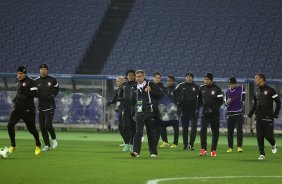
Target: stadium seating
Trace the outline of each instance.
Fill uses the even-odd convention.
[[[282,78],[281,68],[282,28],[282,1],[270,0],[228,0],[224,1],[216,0],[180,0],[176,1],[166,0],[159,0],[149,1],[137,0],[121,33],[103,69],[102,74],[123,74],[127,68],[144,69],[148,75],[152,75],[156,71],[160,71],[164,75],[173,74],[177,76],[182,76],[188,71],[192,71],[196,76],[201,77],[205,72],[209,71],[213,72],[215,77],[229,77],[232,75],[242,78],[253,78],[254,73],[259,72],[265,72],[269,78],[278,79]]]
[[[8,92],[4,91],[0,92],[0,121],[7,121],[9,117],[11,109],[12,109],[12,102],[11,97],[10,97]]]
[[[82,0],[78,1],[66,0],[42,1],[30,0],[20,1],[14,0],[1,1],[0,12],[0,72],[15,72],[17,65],[23,65],[27,66],[29,72],[38,72],[38,67],[39,63],[47,63],[51,69],[51,73],[75,73],[76,69],[91,41],[110,3],[110,0]]]

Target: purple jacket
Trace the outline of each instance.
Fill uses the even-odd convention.
[[[245,92],[243,86],[238,86],[234,89],[228,88],[230,89],[226,90],[226,101],[229,97],[230,98],[232,99],[230,104],[226,104],[227,106],[227,115],[236,115],[243,114],[243,110],[244,106],[243,105],[243,101],[245,101]]]

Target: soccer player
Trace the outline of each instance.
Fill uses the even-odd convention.
[[[243,107],[244,109],[243,103],[245,100],[245,92],[243,86],[238,85],[235,77],[231,77],[229,80],[229,89],[226,90],[226,101],[225,103],[227,107],[227,115],[228,143],[228,147],[227,152],[229,153],[233,151],[233,139],[234,129],[236,125],[237,133],[237,151],[239,152],[243,152],[242,146],[243,140],[243,132],[242,128],[244,120],[243,117]]]
[[[219,128],[220,108],[223,103],[223,96],[222,91],[218,86],[213,83],[213,74],[209,73],[208,72],[205,76],[204,81],[204,85],[201,86],[199,90],[198,104],[198,108],[202,106],[203,106],[201,122],[201,145],[202,149],[200,153],[200,157],[206,155],[207,145],[207,128],[209,124],[211,125],[212,135],[211,157],[215,157],[216,155],[216,150],[219,137]]]
[[[113,99],[111,101],[107,102],[107,106],[114,104],[115,104],[115,111],[118,115],[118,121],[119,121],[118,125],[118,129],[122,138],[125,143],[125,139],[123,131],[123,123],[122,119],[121,104],[120,99],[121,87],[124,82],[124,80],[125,80],[123,76],[120,76],[116,78],[116,85],[117,89],[116,87],[115,92]],[[122,146],[124,146],[123,144]]]
[[[156,157],[158,153],[157,152],[156,121],[158,117],[158,113],[157,100],[160,96],[161,92],[157,86],[152,82],[145,80],[145,74],[143,70],[139,70],[135,72],[137,84],[133,88],[131,98],[132,104],[134,107],[134,114],[135,112],[134,118],[136,122],[136,133],[134,137],[134,141],[133,152],[131,152],[131,157],[139,157],[141,150],[141,138],[142,140],[144,126],[146,126],[148,140],[149,150],[151,157]]]
[[[161,148],[168,147],[169,145],[167,136],[166,127],[163,126],[158,123],[157,126],[157,140],[158,142],[161,135],[162,142],[163,141],[161,145],[160,146]],[[166,90],[161,81],[161,74],[159,72],[155,72],[153,78],[154,76],[154,82],[157,87],[163,92],[161,93],[166,93]]]
[[[51,149],[49,137],[48,133],[48,131],[52,139],[52,148],[55,149],[58,145],[56,138],[56,134],[52,124],[54,113],[54,111],[56,107],[55,102],[55,98],[59,92],[59,85],[56,79],[48,75],[48,66],[45,64],[41,64],[39,67],[40,76],[34,80],[38,89],[38,97],[39,103],[38,107],[39,113],[39,122],[40,128],[45,145],[45,147],[41,150],[44,151],[48,151]]]
[[[266,78],[265,74],[261,73],[259,73],[255,75],[255,84],[257,87],[254,92],[254,102],[253,106],[251,110],[248,114],[249,119],[250,118],[255,114],[256,125],[257,139],[259,150],[259,154],[260,154],[258,158],[260,160],[264,160],[265,158],[264,142],[264,138],[270,143],[272,147],[271,149],[273,154],[277,153],[277,150],[276,141],[273,134],[274,124],[274,118],[278,118],[279,113],[281,106],[281,102],[278,94],[275,89],[274,89],[266,84]],[[275,110],[273,110],[273,100],[276,104],[276,106]]]
[[[18,78],[17,87],[17,91],[16,96],[13,100],[13,104],[14,106],[10,116],[10,118],[7,126],[11,144],[9,148],[9,152],[11,153],[16,150],[15,131],[15,126],[21,118],[25,123],[29,132],[33,135],[36,142],[35,155],[39,155],[41,151],[41,143],[39,139],[39,135],[35,125],[35,112],[34,97],[37,96],[37,88],[35,83],[32,79],[27,76],[27,71],[25,67],[20,65],[17,69],[17,80]]]
[[[132,108],[130,100],[131,95],[132,87],[136,85],[135,76],[135,71],[133,70],[129,70],[126,72],[126,76],[127,80],[122,84],[120,95],[122,111],[123,129],[124,137],[125,141],[125,145],[123,149],[124,152],[128,151],[132,152],[133,150],[133,138],[135,134],[136,130],[136,123],[133,119],[132,112]]]
[[[170,75],[167,78],[167,86],[166,88],[168,96],[175,102],[176,105],[175,92],[176,84],[175,86],[176,81],[174,76]],[[172,125],[173,127],[174,135],[174,139],[173,144],[169,147],[173,148],[176,148],[178,144],[179,134],[179,121],[178,121]],[[164,134],[167,135],[167,132],[165,128]]]
[[[199,86],[193,82],[193,78],[194,78],[193,74],[189,72],[185,75],[185,79],[186,81],[181,83],[176,87],[175,91],[175,95],[178,105],[180,109],[181,117],[183,138],[184,150],[194,150],[194,144],[196,136],[197,126],[198,112],[197,105],[199,89]],[[191,120],[191,132],[189,146],[188,143],[188,133],[189,123]]]

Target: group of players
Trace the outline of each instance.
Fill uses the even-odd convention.
[[[13,100],[13,106],[12,110],[7,127],[11,143],[10,147],[6,149],[10,154],[16,150],[15,131],[15,125],[22,119],[25,123],[28,130],[33,136],[35,140],[36,144],[35,151],[35,155],[39,155],[43,151],[49,151],[51,148],[55,149],[58,145],[56,138],[56,134],[52,124],[55,107],[55,98],[59,91],[59,85],[55,78],[48,75],[48,66],[45,64],[41,64],[39,67],[40,75],[34,80],[27,76],[27,69],[23,66],[19,66],[17,69],[17,89],[15,98]],[[39,134],[36,127],[35,122],[36,115],[35,110],[34,98],[38,98],[38,102],[39,122],[40,128],[45,145],[46,146],[41,150],[41,143],[39,138]],[[52,147],[51,146],[49,138],[49,133],[52,139]],[[3,155],[1,156],[5,157],[7,155],[4,155],[5,151],[3,149]]]
[[[237,127],[237,152],[243,152],[243,133],[242,129],[244,113],[244,106],[245,92],[243,86],[238,85],[235,77],[229,78],[229,89],[223,94],[221,89],[213,81],[213,74],[207,73],[204,77],[204,84],[199,86],[193,82],[194,75],[190,72],[185,75],[185,81],[176,86],[175,76],[167,76],[167,88],[161,82],[161,75],[158,71],[154,75],[154,81],[149,81],[145,79],[145,72],[142,70],[127,70],[126,77],[120,76],[116,79],[116,86],[115,95],[112,101],[106,105],[115,104],[115,110],[119,116],[119,130],[124,142],[124,146],[123,151],[129,151],[132,157],[140,157],[144,126],[146,126],[148,140],[149,150],[151,157],[158,157],[157,145],[161,136],[163,142],[159,147],[165,147],[169,146],[167,138],[166,126],[173,126],[174,134],[174,140],[171,147],[174,148],[178,146],[179,128],[178,121],[173,123],[161,121],[159,117],[159,99],[164,95],[176,104],[178,109],[177,114],[180,118],[182,127],[184,150],[195,150],[194,145],[200,108],[202,108],[201,115],[201,129],[200,133],[201,147],[200,156],[205,156],[207,153],[207,129],[210,124],[212,132],[211,156],[215,158],[219,136],[220,112],[220,108],[224,103],[227,107],[228,148],[227,152],[233,152],[233,138],[234,128]],[[55,98],[59,91],[59,85],[55,78],[48,75],[48,66],[44,64],[39,65],[40,76],[34,80],[27,76],[27,69],[23,66],[19,66],[17,70],[17,92],[13,102],[13,107],[7,127],[11,143],[7,151],[11,153],[16,150],[15,131],[15,125],[22,119],[25,123],[29,132],[33,135],[36,143],[35,155],[41,154],[41,143],[39,139],[39,135],[35,125],[35,111],[34,98],[38,98],[39,124],[45,146],[42,150],[47,152],[51,149],[49,133],[52,139],[52,148],[55,149],[58,145],[55,132],[52,123],[55,107]],[[278,118],[281,105],[279,96],[275,90],[266,84],[266,76],[262,73],[255,74],[255,84],[257,87],[254,92],[254,104],[247,116],[250,118],[255,114],[257,138],[259,149],[259,160],[265,160],[264,138],[271,144],[274,155],[277,151],[276,141],[273,134],[274,118]],[[191,131],[190,140],[188,144],[188,128],[191,121]],[[277,103],[274,111],[273,107],[273,102]],[[5,151],[1,150],[0,154]]]
[[[194,75],[190,72],[185,75],[185,81],[176,86],[176,81],[174,76],[168,76],[166,88],[161,82],[161,73],[157,72],[154,75],[154,81],[145,80],[145,72],[142,70],[128,70],[125,77],[121,76],[117,77],[115,94],[113,100],[107,104],[115,104],[115,110],[119,116],[119,124],[118,128],[123,139],[124,143],[123,151],[129,151],[132,157],[140,157],[144,125],[146,128],[148,139],[149,150],[151,157],[157,157],[157,147],[161,136],[162,142],[160,147],[168,147],[166,126],[173,126],[174,134],[174,140],[171,148],[177,147],[179,134],[179,123],[174,123],[164,122],[160,120],[158,107],[160,98],[164,95],[169,98],[177,105],[178,111],[178,115],[182,125],[182,129],[184,150],[195,150],[194,144],[196,136],[197,126],[197,121],[199,117],[199,110],[202,109],[200,114],[201,122],[200,138],[201,146],[200,156],[205,156],[207,153],[207,129],[210,124],[212,134],[211,157],[215,157],[219,138],[220,108],[223,104],[227,106],[228,153],[233,152],[233,139],[234,129],[236,126],[237,132],[237,152],[243,152],[243,132],[242,128],[245,116],[251,118],[255,114],[257,138],[259,149],[259,160],[265,160],[264,141],[265,138],[271,145],[271,150],[274,155],[277,151],[276,141],[273,134],[273,130],[274,118],[278,118],[281,105],[279,96],[275,90],[266,84],[266,76],[262,73],[255,74],[255,82],[256,88],[253,95],[254,103],[250,112],[244,116],[244,107],[245,93],[243,86],[238,85],[235,77],[229,78],[229,88],[223,93],[221,89],[213,81],[213,73],[207,73],[204,77],[204,84],[199,86],[193,82]],[[191,121],[191,132],[189,142],[188,139],[188,128]],[[274,101],[276,104],[275,111],[273,105]]]

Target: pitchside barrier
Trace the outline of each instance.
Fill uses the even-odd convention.
[[[118,120],[117,115],[114,110],[114,105],[109,107],[106,106],[106,102],[112,99],[114,92],[115,86],[114,82],[117,76],[113,75],[79,75],[49,74],[56,78],[60,86],[60,92],[56,98],[56,107],[54,118],[54,124],[56,127],[60,127],[64,129],[71,128],[95,128],[99,130],[107,130],[116,131]],[[2,126],[6,126],[12,106],[12,100],[15,96],[16,92],[16,78],[15,74],[0,73],[0,121]],[[249,112],[250,108],[252,107],[253,93],[255,87],[254,84],[253,79],[246,79],[238,78],[237,80],[239,85],[243,85],[246,91],[245,112]],[[227,124],[226,117],[226,108],[223,104],[220,111],[220,123],[221,131],[226,131]],[[255,124],[254,119],[245,118],[244,131],[246,133],[253,133],[255,130]],[[282,99],[282,80],[267,80],[268,84],[276,89]],[[215,78],[214,80],[217,85],[222,88],[223,93],[228,87],[228,78]],[[282,132],[282,113],[281,111],[279,118],[275,120],[275,132],[279,133]],[[200,85],[203,84],[203,78],[195,78],[195,83]],[[176,77],[177,81],[180,82],[184,81],[184,77]],[[29,74],[30,77],[34,78],[38,75],[33,74]],[[166,80],[166,76],[162,78],[164,85]],[[200,118],[198,121],[198,128],[200,124]],[[37,99],[34,100],[37,106]],[[148,77],[150,81],[153,77]],[[23,124],[19,123],[19,127]]]

